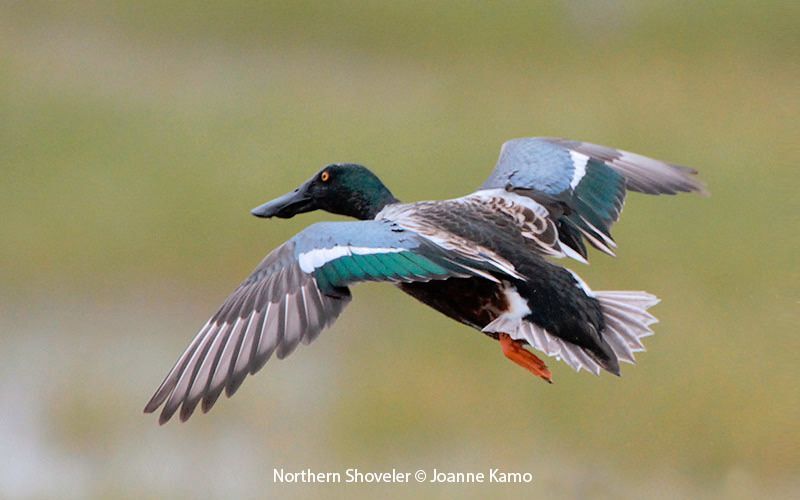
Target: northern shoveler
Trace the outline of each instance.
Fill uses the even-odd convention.
[[[452,200],[400,203],[371,170],[356,164],[329,164],[294,191],[251,210],[254,216],[287,218],[318,209],[359,219],[354,222],[327,222],[311,225],[269,254],[204,325],[144,408],[148,414],[163,406],[159,420],[163,425],[180,408],[180,420],[187,420],[201,401],[204,413],[212,407],[224,389],[230,397],[248,375],[260,370],[274,352],[280,360],[293,352],[299,343],[310,344],[324,328],[331,325],[351,299],[349,285],[363,281],[383,281],[397,284],[405,292],[446,315],[499,341],[504,356],[549,382],[552,374],[543,361],[531,352],[531,348],[561,360],[578,371],[620,373],[619,361],[634,362],[633,352],[645,350],[641,338],[653,334],[649,326],[657,320],[646,310],[659,301],[654,295],[637,291],[592,291],[577,274],[546,259],[567,257],[586,263],[587,243],[605,253],[614,256],[610,227],[619,217],[627,189],[648,194],[705,193],[704,185],[693,176],[697,171],[624,151],[587,143],[553,138],[521,138],[504,143],[495,170],[477,192]]]

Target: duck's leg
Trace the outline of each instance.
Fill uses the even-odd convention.
[[[544,362],[531,352],[524,348],[522,343],[511,338],[508,334],[501,333],[497,336],[505,356],[513,362],[526,369],[535,375],[552,384],[552,374]]]

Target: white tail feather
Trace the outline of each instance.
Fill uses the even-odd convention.
[[[601,291],[595,293],[603,311],[606,323],[606,327],[602,334],[605,341],[609,344],[619,360],[634,364],[635,360],[633,353],[646,350],[641,339],[654,334],[649,326],[659,321],[646,310],[657,304],[660,299],[646,292],[623,291]]]

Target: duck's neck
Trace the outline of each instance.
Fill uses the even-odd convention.
[[[384,188],[383,190],[377,191],[368,195],[356,197],[355,199],[351,200],[353,211],[350,215],[360,220],[372,220],[385,206],[399,202],[388,189]]]

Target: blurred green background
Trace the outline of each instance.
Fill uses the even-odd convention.
[[[800,40],[798,2],[703,1],[375,2],[160,1],[0,2],[0,445],[0,497],[249,497],[267,495],[474,497],[747,498],[800,496],[800,411],[797,358],[800,297],[798,171]],[[284,361],[274,361],[208,415],[162,427],[140,411],[175,359],[214,309],[267,252],[310,222],[337,217],[317,213],[282,222],[251,218],[248,209],[294,187],[329,161],[355,161],[371,166],[401,200],[457,197],[476,188],[488,174],[504,139],[550,134],[610,145],[698,168],[713,197],[629,197],[623,219],[616,227],[617,260],[594,252],[591,266],[572,265],[595,289],[645,289],[664,299],[655,311],[661,321],[636,367],[625,366],[623,377],[593,377],[552,361],[556,383],[550,387],[505,360],[496,344],[414,302],[390,286],[359,285],[353,303],[334,328]],[[478,472],[493,467],[535,474],[533,485],[275,486],[272,467],[325,471],[433,469]]]

